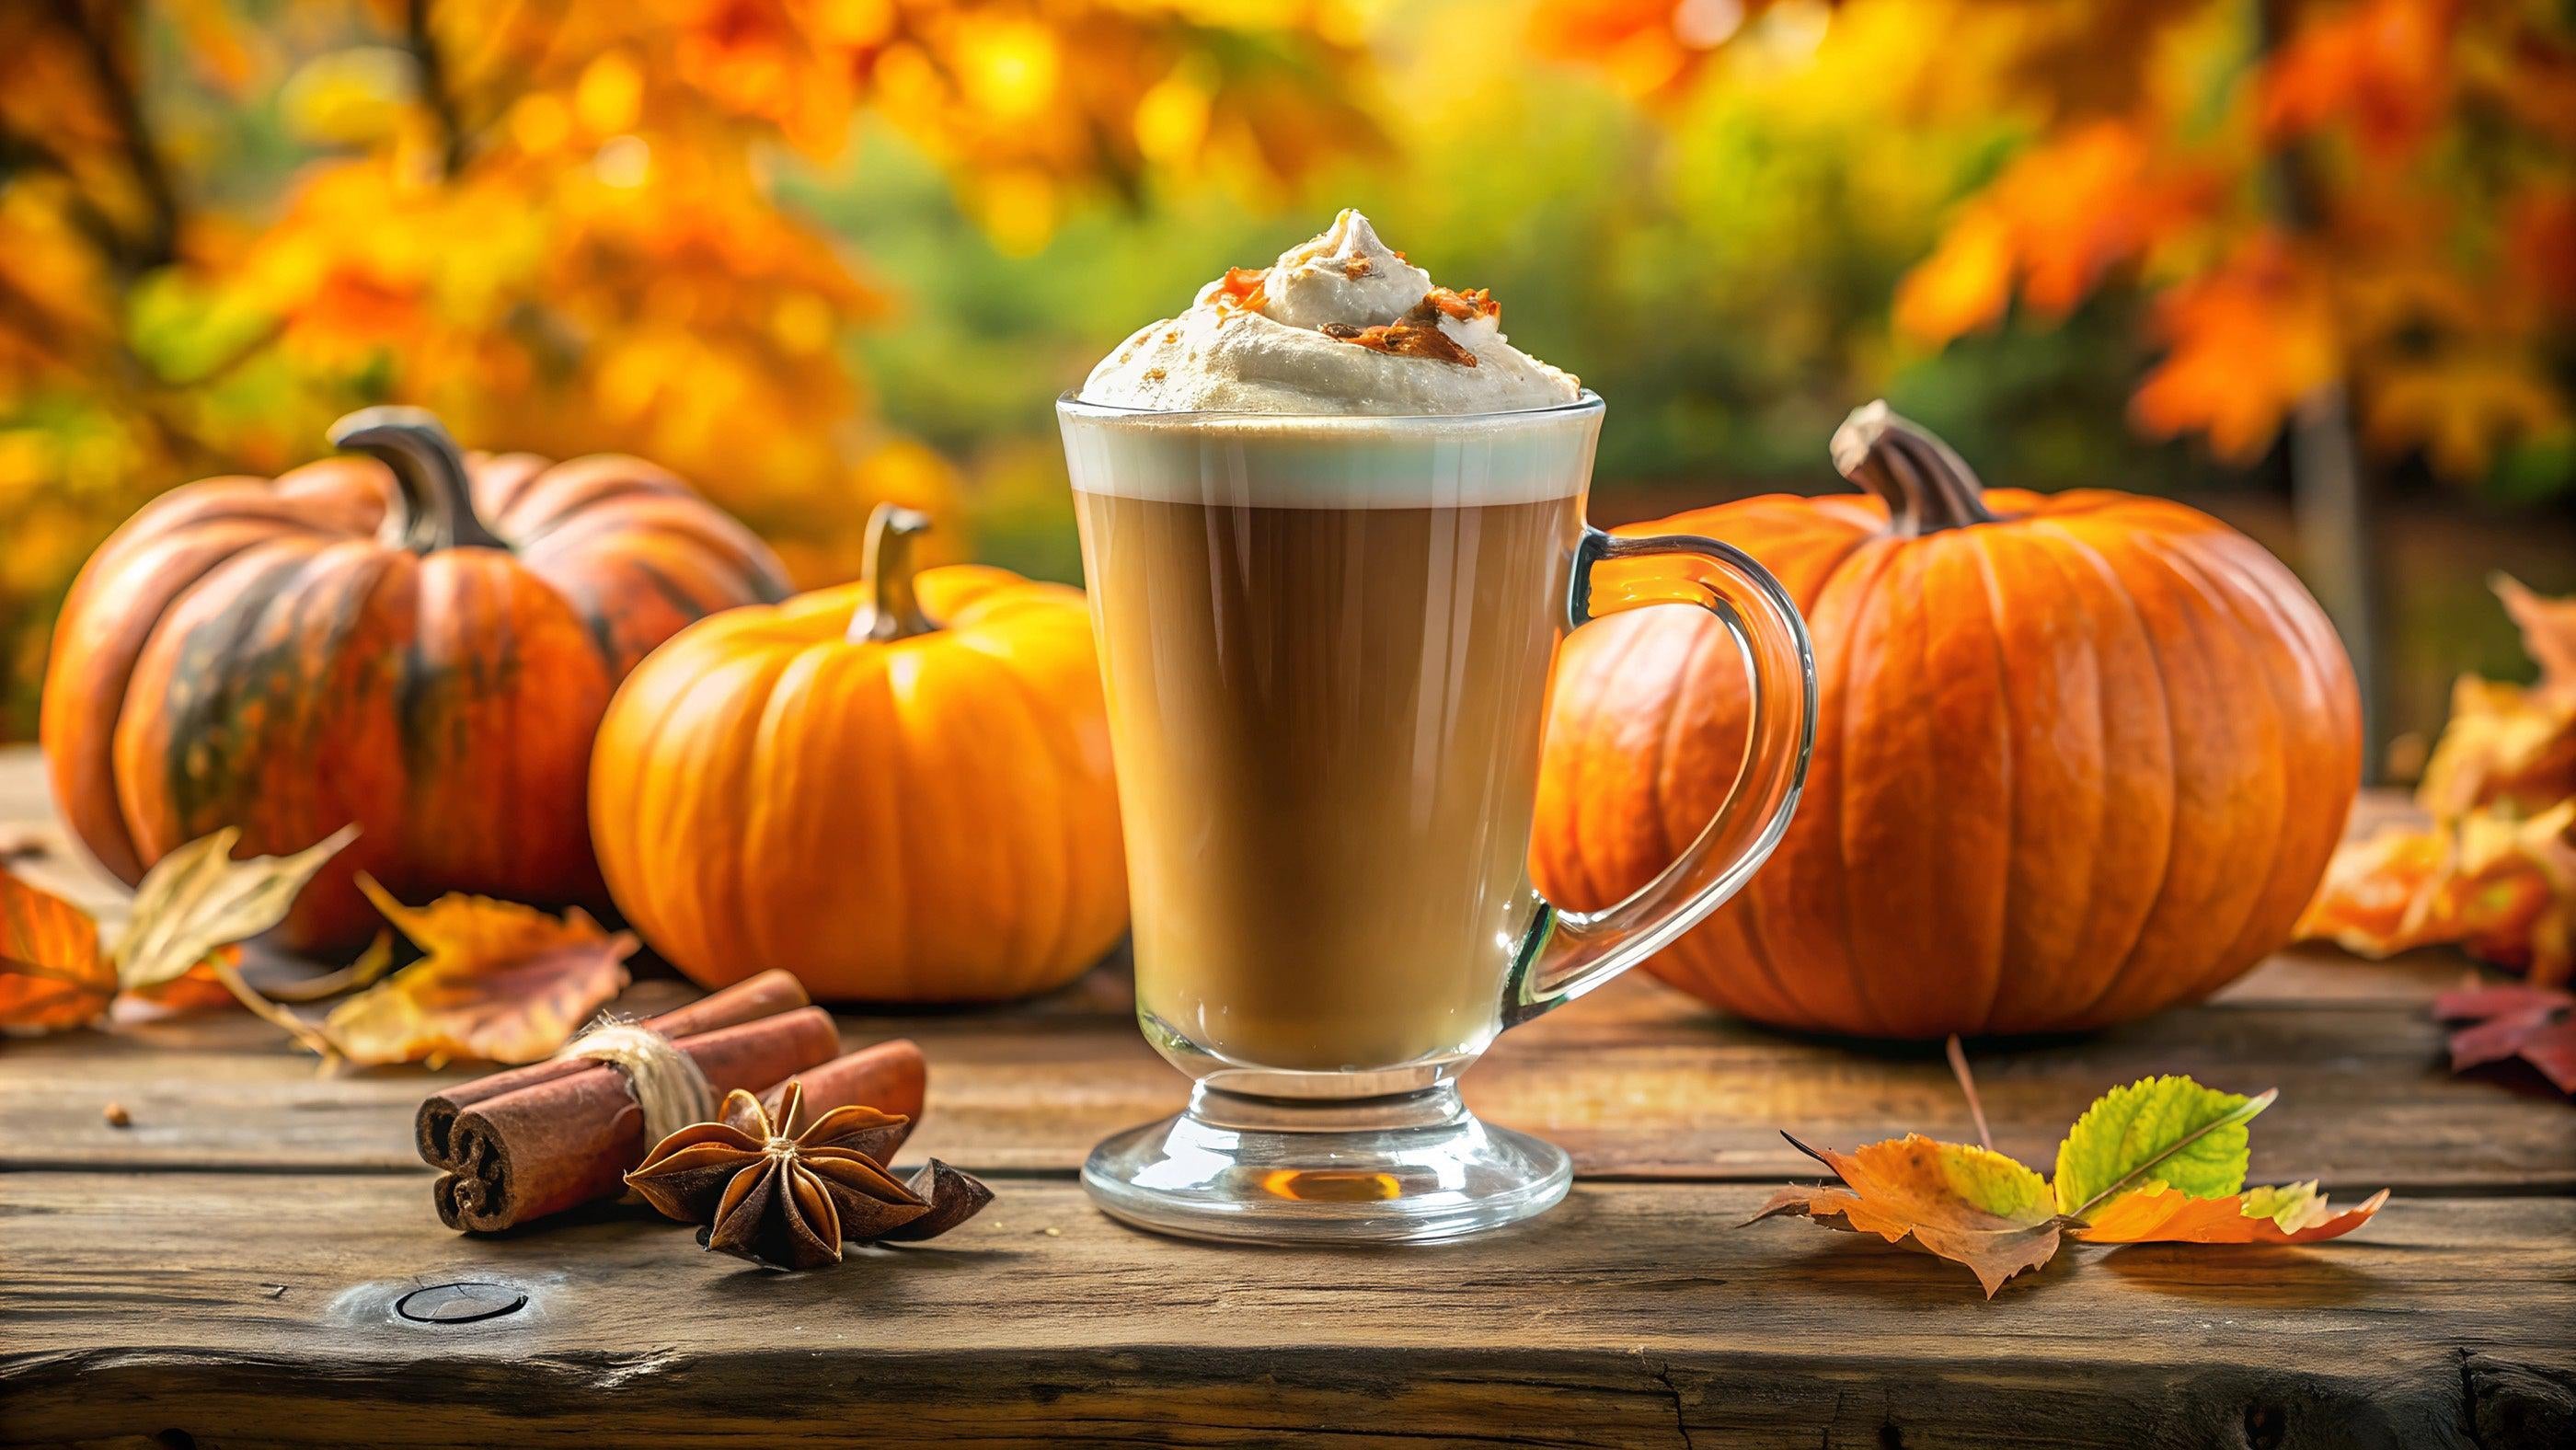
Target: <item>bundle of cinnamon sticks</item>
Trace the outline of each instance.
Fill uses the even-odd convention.
[[[596,1060],[559,1058],[497,1073],[435,1094],[421,1105],[416,1120],[417,1145],[424,1160],[442,1172],[433,1192],[440,1218],[453,1229],[496,1232],[624,1191],[622,1176],[651,1150],[642,1113],[619,1068]],[[736,1087],[771,1096],[791,1076],[802,1083],[805,1112],[811,1117],[851,1103],[918,1120],[923,1104],[927,1072],[918,1046],[901,1038],[840,1056],[838,1029],[791,974],[773,969],[643,1022],[694,1063],[717,1099]]]

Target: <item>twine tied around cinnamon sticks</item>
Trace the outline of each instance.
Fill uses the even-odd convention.
[[[918,1046],[901,1038],[844,1054],[831,1015],[812,1005],[794,976],[771,970],[639,1023],[623,1024],[667,1046],[668,1052],[625,1033],[587,1036],[583,1041],[617,1052],[564,1055],[445,1088],[423,1101],[414,1126],[421,1158],[440,1171],[431,1191],[441,1221],[461,1231],[493,1232],[626,1192],[623,1177],[670,1128],[645,1099],[673,1074],[658,1062],[666,1055],[687,1061],[703,1096],[686,1110],[662,1107],[675,1127],[710,1118],[724,1093],[738,1087],[775,1098],[788,1078],[800,1080],[809,1112],[857,1102],[906,1118],[906,1133],[923,1108],[926,1069]],[[642,1091],[629,1056],[644,1063]]]
[[[654,1144],[685,1126],[713,1119],[717,1100],[704,1072],[665,1035],[637,1022],[606,1016],[558,1052],[560,1058],[601,1060],[617,1068],[643,1117],[645,1142]]]

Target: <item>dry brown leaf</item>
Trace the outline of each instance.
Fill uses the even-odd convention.
[[[357,837],[353,824],[292,855],[234,860],[230,854],[241,832],[227,828],[173,850],[152,866],[138,886],[130,922],[113,949],[120,985],[129,990],[148,988],[180,978],[221,949],[250,939],[282,922],[301,889],[324,864]]]
[[[2576,795],[2576,599],[2542,598],[2508,576],[2497,574],[2489,583],[2521,631],[2524,651],[2540,666],[2540,679],[2529,687],[2465,675],[2455,682],[2450,716],[2426,763],[2416,798],[2438,823],[2446,823],[2482,807],[2501,806],[2521,815],[2537,814]]]
[[[2576,797],[2533,817],[2519,817],[2508,806],[2481,807],[2453,822],[2419,830],[2396,826],[2338,850],[2321,889],[2299,921],[2298,935],[2329,939],[2348,950],[2375,958],[2427,945],[2457,944],[2481,960],[2527,972],[2534,986],[2559,986],[2576,973]]]
[[[2450,719],[2430,754],[2416,797],[2433,820],[2423,829],[2396,827],[2340,848],[2297,930],[2374,958],[2424,945],[2457,944],[2481,960],[2526,971],[2535,986],[2552,987],[2576,977],[2576,599],[2548,599],[2500,573],[2490,583],[2521,631],[2525,650],[2541,666],[2539,682],[2527,687],[2464,676],[2455,685]]]
[[[435,1067],[454,1057],[523,1064],[549,1056],[627,983],[621,963],[638,945],[631,933],[608,933],[578,908],[560,920],[524,905],[453,893],[423,908],[406,907],[363,874],[358,884],[395,927],[424,950],[424,958],[333,1009],[320,1030],[338,1056],[361,1066],[424,1060]]]
[[[2437,821],[2450,821],[2482,807],[2502,805],[2531,814],[2576,795],[2576,691],[2551,695],[2539,689],[2463,676],[2454,685],[2449,719],[2427,760],[2416,793],[2417,802]]]
[[[2541,596],[2508,575],[2499,573],[2490,578],[2490,585],[2521,632],[2524,649],[2539,666],[2542,675],[2535,689],[2552,696],[2576,695],[2576,597],[2553,598]]]
[[[87,1025],[103,1014],[116,993],[116,972],[103,949],[95,922],[86,912],[50,892],[26,883],[0,866],[0,1028],[51,1031]]]

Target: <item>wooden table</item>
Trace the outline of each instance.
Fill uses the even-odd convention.
[[[1147,1442],[1231,1446],[1309,1435],[1334,1443],[1851,1446],[2566,1446],[2576,1443],[2576,1109],[2524,1074],[2450,1077],[2425,1001],[2462,970],[2442,955],[2378,965],[2292,951],[2208,1005],[2092,1037],[1972,1048],[1998,1147],[2044,1166],[2069,1118],[2103,1087],[2160,1071],[2283,1096],[2253,1131],[2257,1180],[2319,1179],[2341,1198],[2393,1186],[2397,1199],[2356,1237],[2317,1249],[2075,1248],[1987,1303],[1962,1267],[1791,1220],[1737,1227],[1777,1184],[1818,1175],[1777,1130],[1843,1146],[1910,1129],[1968,1139],[1971,1125],[1938,1051],[1807,1040],[1731,1023],[1640,977],[1507,1037],[1466,1081],[1478,1110],[1568,1146],[1582,1177],[1567,1203],[1538,1222],[1461,1244],[1398,1251],[1217,1248],[1130,1232],[1090,1209],[1073,1176],[1095,1138],[1176,1107],[1183,1085],[1134,1032],[1124,977],[1107,968],[1047,1000],[996,1013],[844,1019],[852,1044],[908,1033],[932,1062],[931,1111],[906,1156],[941,1155],[993,1181],[996,1205],[935,1247],[858,1253],[838,1271],[775,1277],[696,1249],[685,1227],[615,1208],[493,1239],[457,1236],[437,1224],[408,1124],[431,1074],[390,1070],[332,1079],[242,1014],[115,1035],[85,1033],[0,1045],[0,1440],[212,1444]],[[0,844],[30,835],[53,848],[26,873],[101,906],[117,900],[52,826],[30,755],[0,752]],[[414,1289],[462,1281],[503,1286],[525,1306],[479,1323],[412,1323],[393,1306]]]

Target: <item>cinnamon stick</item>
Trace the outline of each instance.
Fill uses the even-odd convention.
[[[576,1068],[469,1102],[452,1116],[443,1132],[443,1151],[433,1151],[430,1132],[420,1134],[424,1158],[445,1172],[433,1189],[438,1213],[450,1227],[471,1231],[496,1231],[623,1191],[622,1175],[649,1151],[643,1119],[621,1072],[603,1063],[584,1062]],[[717,1096],[735,1088],[756,1090],[827,1062],[840,1046],[830,1014],[817,1007],[804,1007],[758,1020],[675,1038],[672,1045],[694,1062]]]
[[[664,1013],[642,1019],[640,1024],[673,1039],[771,1017],[809,1004],[811,998],[794,974],[773,968]],[[557,1058],[498,1072],[445,1089],[423,1101],[416,1115],[416,1142],[422,1158],[440,1167],[452,1156],[450,1138],[457,1115],[469,1106],[576,1073],[605,1070],[596,1060]]]
[[[907,1119],[891,1136],[879,1158],[887,1161],[918,1124],[923,1112],[926,1089],[926,1064],[919,1046],[908,1039],[893,1039],[842,1056],[826,1064],[793,1074],[791,1079],[803,1085],[801,1114],[806,1124],[841,1106],[863,1105]],[[765,1109],[778,1121],[786,1079],[761,1094]]]

